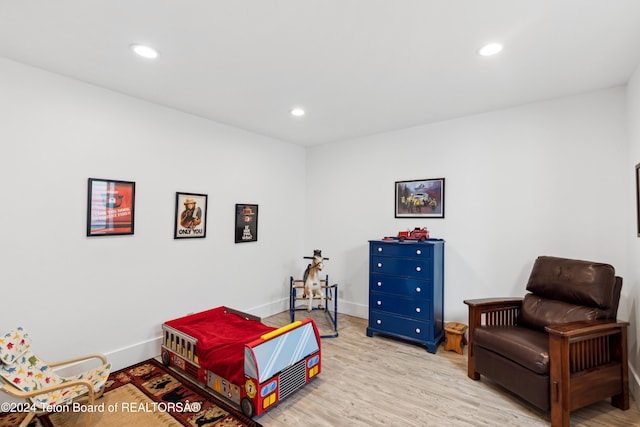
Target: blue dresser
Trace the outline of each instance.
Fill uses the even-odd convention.
[[[371,338],[375,332],[415,342],[426,346],[429,353],[435,353],[439,344],[443,338],[444,256],[444,240],[433,239],[424,242],[414,241],[391,241],[374,240],[370,241],[369,292],[369,322],[366,333]]]

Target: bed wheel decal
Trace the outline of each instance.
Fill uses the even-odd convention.
[[[245,397],[245,398],[242,399],[241,403],[241,407],[243,414],[250,418],[253,417],[254,413],[254,407],[253,402],[249,399]]]

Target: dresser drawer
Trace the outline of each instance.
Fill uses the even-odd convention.
[[[419,320],[429,320],[432,316],[430,309],[432,304],[431,300],[425,299],[409,298],[376,292],[370,292],[369,304],[370,310],[382,311],[409,317]]]
[[[370,292],[379,292],[397,295],[419,299],[429,299],[433,293],[432,288],[432,284],[430,280],[422,280],[374,274],[370,274]]]
[[[375,256],[371,256],[370,261],[370,272],[373,273],[395,275],[420,278],[430,276],[432,272],[432,264],[429,259],[398,258]]]
[[[431,244],[428,244],[416,242],[408,242],[400,243],[396,242],[392,243],[376,242],[372,242],[370,246],[370,256],[384,256],[429,258],[430,260],[433,247]]]
[[[370,310],[369,326],[374,330],[382,330],[387,333],[394,334],[418,341],[424,341],[433,340],[434,332],[433,323],[426,321],[422,321],[386,313],[375,310]]]

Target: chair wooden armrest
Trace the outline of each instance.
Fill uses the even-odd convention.
[[[60,367],[73,364],[79,362],[87,361],[93,359],[99,359],[102,365],[107,364],[107,360],[105,356],[101,354],[92,354],[88,355],[79,357],[67,360],[56,362],[45,362],[51,367]]]
[[[469,308],[468,369],[468,376],[475,380],[480,380],[480,375],[475,370],[475,361],[474,330],[477,326],[486,325],[515,325],[522,304],[523,298],[515,297],[507,297],[503,298],[490,298],[467,300],[463,301]]]
[[[628,326],[630,322],[625,322],[609,320],[592,320],[588,321],[580,321],[554,325],[546,326],[545,330],[550,334],[556,335],[569,338],[573,338],[611,330],[615,331],[624,326]]]
[[[472,330],[477,326],[483,325],[515,325],[523,299],[521,298],[484,298],[486,299],[464,300],[464,303],[469,306],[469,329]]]
[[[501,297],[497,298],[486,298],[480,299],[464,300],[464,303],[470,306],[477,307],[488,307],[514,304],[521,303],[524,298],[518,297]]]
[[[551,416],[553,425],[569,425],[570,411],[600,401],[603,394],[611,396],[612,405],[624,410],[629,409],[627,338],[627,328],[630,323],[610,320],[592,320],[553,325],[545,328],[549,335],[550,380]],[[595,383],[599,384],[597,388],[591,387]]]
[[[8,384],[4,384],[0,389],[1,390],[16,398],[22,398],[26,399],[58,390],[80,385],[87,387],[87,397],[89,401],[93,403],[95,396],[95,392],[92,383],[85,379],[77,379],[50,386],[46,388],[26,392]]]

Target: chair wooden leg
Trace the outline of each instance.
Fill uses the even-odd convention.
[[[621,383],[622,393],[611,397],[611,403],[613,406],[622,410],[628,410],[630,406],[629,397],[628,361],[627,345],[627,326],[623,325],[621,328],[621,333],[614,338],[614,348],[618,349],[615,354],[620,361],[621,369]]]
[[[474,347],[474,343],[470,340],[468,347],[468,377],[474,380],[480,380],[481,377],[479,373],[475,371],[475,362]]]
[[[570,427],[570,410],[562,407],[563,405],[560,403],[551,402],[551,427]]]
[[[23,420],[20,424],[19,427],[27,427],[36,414],[35,412],[30,412]]]
[[[85,413],[86,417],[85,427],[90,427],[90,425],[93,413],[89,411]]]

